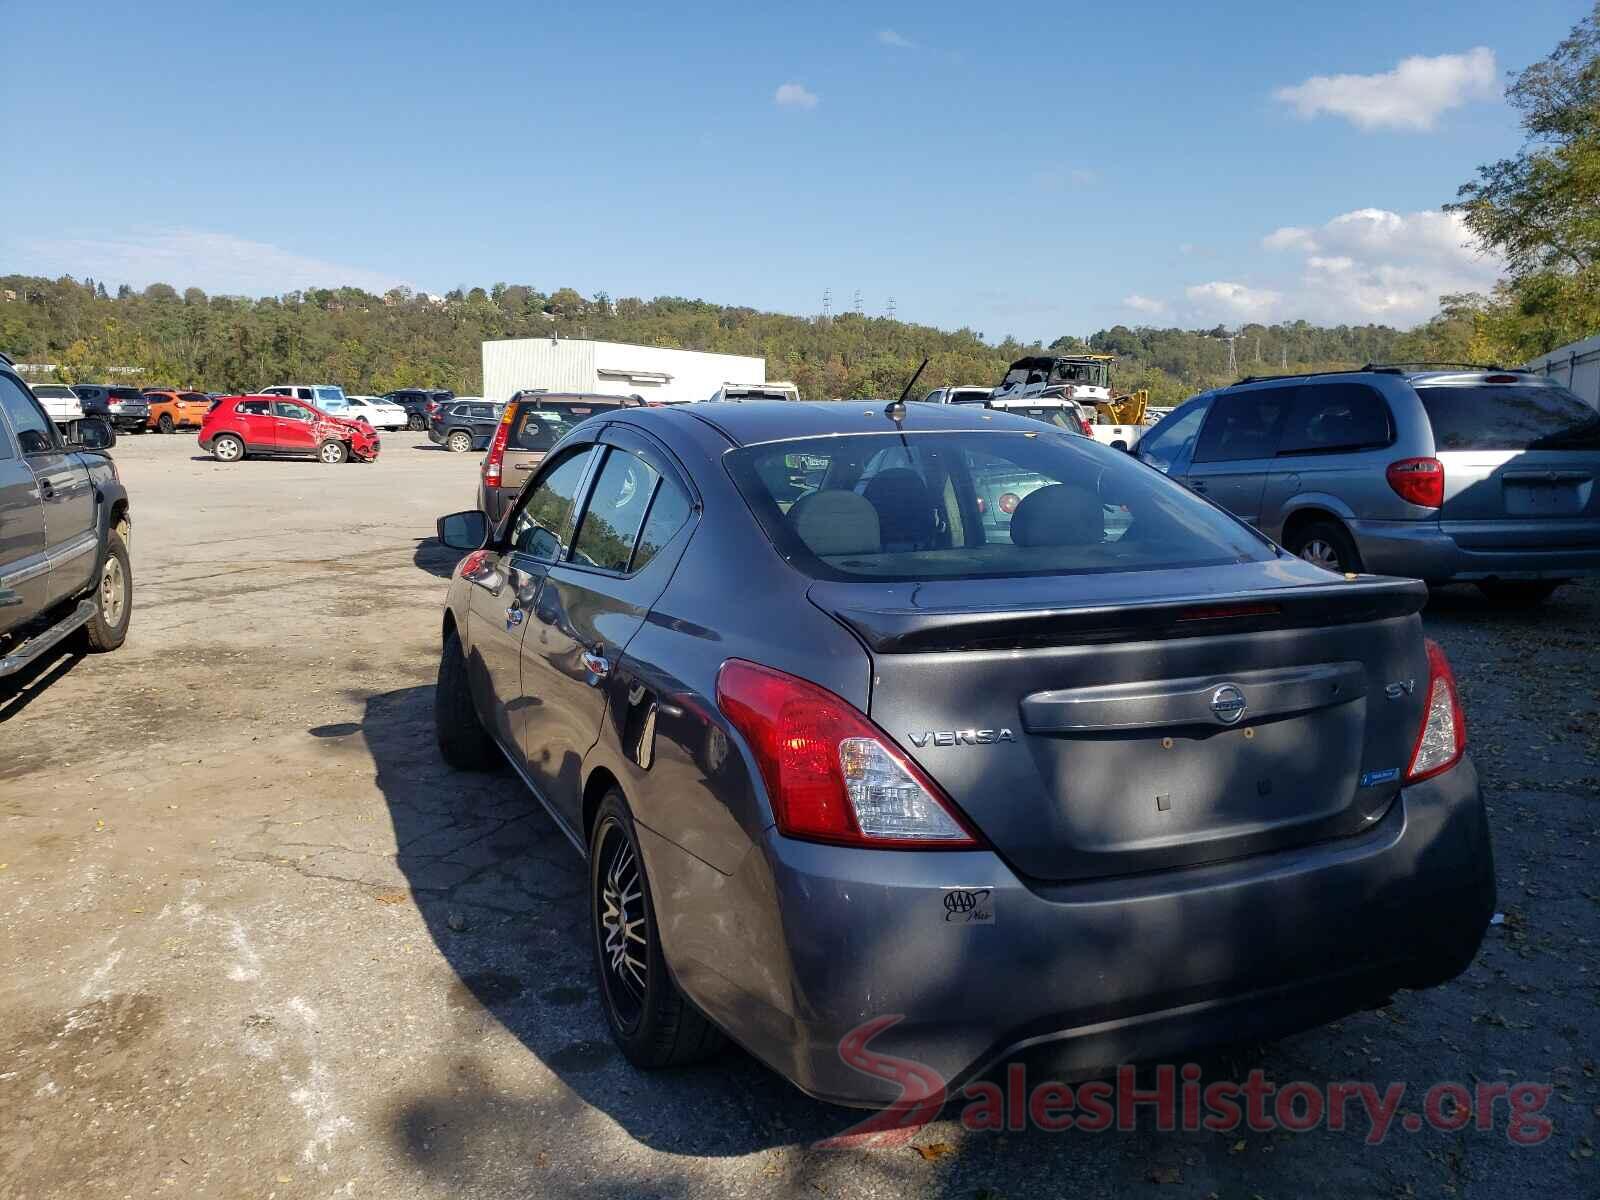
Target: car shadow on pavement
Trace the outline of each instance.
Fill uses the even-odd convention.
[[[442,762],[433,739],[431,686],[371,696],[361,726],[394,828],[397,862],[430,935],[455,980],[445,998],[461,1036],[437,1046],[438,1070],[417,1072],[440,1086],[405,1099],[393,1111],[393,1133],[406,1152],[428,1171],[452,1178],[490,1145],[523,1138],[530,1167],[541,1151],[554,1152],[551,1130],[614,1121],[640,1143],[676,1154],[724,1156],[832,1136],[863,1116],[812,1101],[736,1048],[699,1067],[654,1073],[636,1071],[613,1045],[597,998],[588,931],[586,866],[578,852],[509,767],[488,774],[454,771]],[[505,1070],[477,1050],[486,1014],[515,1036],[545,1070]],[[537,1078],[547,1071],[557,1084],[510,1091],[494,1081],[507,1075]],[[577,772],[576,755],[559,769]]]
[[[936,1170],[909,1147],[824,1149],[814,1143],[839,1135],[867,1115],[811,1100],[735,1045],[699,1066],[658,1072],[636,1071],[614,1047],[598,1000],[589,933],[586,867],[576,849],[509,768],[479,774],[446,767],[434,743],[431,686],[418,686],[368,697],[360,725],[393,826],[397,864],[447,973],[441,976],[448,1032],[418,1049],[408,1089],[387,1104],[387,1135],[420,1171],[461,1193],[487,1183],[502,1193],[540,1191],[567,1175],[543,1173],[552,1166],[582,1172],[588,1192],[600,1195],[695,1195],[705,1186],[703,1158],[728,1162],[763,1151],[782,1151],[762,1172],[773,1188],[831,1195],[867,1176],[877,1188],[945,1196],[1022,1191],[1038,1171],[1083,1172],[1136,1187],[1183,1164],[1253,1191],[1268,1187],[1281,1165],[1244,1163],[1233,1155],[1233,1136],[1164,1134],[1148,1126],[1082,1138],[1019,1130],[1002,1137],[967,1135],[952,1122],[966,1101],[954,1097],[940,1124],[917,1139],[936,1146],[933,1157],[952,1152],[943,1139],[971,1141],[956,1162]],[[1274,1074],[1308,1070],[1294,1050],[1269,1049],[1265,1067]],[[1243,1078],[1238,1057],[1205,1055],[1207,1078]],[[1375,1183],[1378,1161],[1351,1162],[1344,1182],[1356,1188]],[[1320,1029],[1295,1040],[1315,1055],[1330,1052],[1333,1033]],[[940,966],[951,974],[980,975],[983,965],[956,953]],[[1172,946],[1205,940],[1207,931],[1174,929]],[[1308,914],[1285,911],[1276,918],[1295,928],[1311,925]],[[514,1036],[527,1056],[507,1055],[502,1029]],[[1296,1174],[1317,1178],[1326,1167],[1302,1160]],[[1327,1145],[1343,1155],[1350,1141],[1339,1136]],[[891,958],[896,947],[885,945],[864,952]],[[329,737],[346,734],[340,725],[314,731]]]
[[[0,726],[17,716],[52,685],[70,672],[83,660],[84,655],[63,645],[47,653],[15,675],[0,680]]]
[[[413,557],[413,565],[438,578],[445,579],[451,578],[456,566],[466,553],[446,546],[436,537],[427,537],[418,540]]]

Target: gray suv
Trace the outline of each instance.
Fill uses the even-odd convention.
[[[1351,372],[1253,379],[1198,395],[1176,408],[1138,442],[1136,457],[1254,525],[1298,556],[1333,570],[1411,576],[1435,583],[1472,580],[1494,601],[1507,606],[1537,605],[1571,577],[1600,573],[1600,413],[1571,392],[1539,376],[1496,369],[1408,370],[1397,367],[1371,367]]]

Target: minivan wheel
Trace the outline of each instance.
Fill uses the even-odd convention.
[[[604,1011],[614,1039],[630,1062],[644,1070],[684,1065],[707,1058],[722,1048],[724,1035],[686,1000],[668,971],[658,937],[653,903],[631,816],[621,792],[613,788],[602,800],[590,839],[590,898],[592,937]]]
[[[114,650],[120,647],[126,639],[131,617],[132,599],[131,571],[127,548],[120,534],[114,529],[108,532],[105,558],[93,597],[97,604],[97,615],[79,629],[80,647],[87,652],[100,653]]]
[[[459,430],[451,433],[447,439],[446,445],[449,450],[456,453],[465,453],[471,450],[471,436],[465,432]]]
[[[458,633],[452,630],[445,640],[441,656],[434,700],[436,735],[442,756],[449,765],[458,769],[479,771],[493,768],[500,762],[497,748],[483,726],[473,703],[463,647]]]
[[[236,462],[242,459],[245,455],[244,445],[240,439],[232,435],[225,434],[215,438],[211,447],[214,458],[218,461],[228,463]]]
[[[347,446],[342,442],[333,440],[323,442],[319,449],[318,456],[321,462],[331,465],[341,464],[349,458],[349,452]]]
[[[1493,606],[1509,610],[1535,608],[1549,598],[1567,580],[1486,580],[1476,584],[1480,591]]]
[[[1353,540],[1343,526],[1331,521],[1314,521],[1300,527],[1287,543],[1287,548],[1297,556],[1331,571],[1342,573],[1355,573],[1361,570],[1360,558]]]

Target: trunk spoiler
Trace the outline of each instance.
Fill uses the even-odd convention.
[[[1037,646],[1166,639],[1348,624],[1404,617],[1421,611],[1429,595],[1423,582],[1378,576],[1336,582],[1183,594],[1102,603],[1007,606],[923,607],[912,600],[926,585],[904,584],[880,585],[818,582],[809,590],[811,600],[855,632],[874,653],[1025,649]]]

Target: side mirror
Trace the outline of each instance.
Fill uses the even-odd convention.
[[[90,416],[79,419],[69,434],[68,443],[89,450],[106,450],[115,444],[115,434],[108,422],[102,418]]]
[[[478,510],[468,510],[441,517],[436,522],[437,537],[444,545],[452,549],[470,551],[483,547],[489,535],[489,527],[486,514]]]

